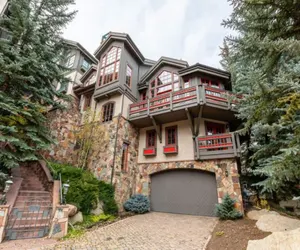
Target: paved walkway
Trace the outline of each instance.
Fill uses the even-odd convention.
[[[122,249],[131,250],[149,250],[165,250],[178,249],[191,250],[195,249],[199,250],[203,249],[216,223],[216,218],[194,216],[162,213],[149,213],[144,215],[136,215],[104,227],[98,228],[88,232],[78,239],[61,242],[51,245],[46,246],[42,249],[56,249],[73,250],[77,249],[90,250],[103,249],[108,250]],[[33,249],[40,249],[42,248],[30,248]]]

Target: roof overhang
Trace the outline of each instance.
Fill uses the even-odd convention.
[[[141,79],[140,82],[139,87],[140,89],[144,87],[142,86],[145,85],[145,82],[156,73],[158,69],[165,65],[174,67],[179,69],[183,69],[187,67],[188,67],[188,63],[185,61],[171,58],[165,57],[161,57],[147,72]]]
[[[96,65],[92,65],[82,76],[80,79],[80,80],[83,84],[93,72],[97,71],[97,69]]]
[[[183,76],[198,72],[204,74],[202,73],[206,74],[211,75],[229,80],[230,78],[230,74],[229,72],[218,69],[212,67],[197,63],[189,67],[187,67],[178,71],[179,75],[182,76]]]
[[[63,39],[65,43],[69,45],[77,48],[78,49],[86,56],[91,60],[93,64],[98,64],[98,60],[90,53],[79,43],[71,40],[65,39]]]
[[[129,35],[125,33],[109,32],[107,36],[107,37],[96,50],[94,54],[97,59],[100,60],[101,53],[108,48],[112,41],[120,41],[125,43],[125,47],[126,45],[135,55],[138,60],[143,63],[145,62],[145,58],[144,57]],[[147,59],[147,61],[151,61],[149,60]]]

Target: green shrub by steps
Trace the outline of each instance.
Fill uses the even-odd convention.
[[[243,215],[238,211],[236,209],[234,205],[235,205],[235,200],[232,199],[229,195],[230,194],[225,194],[221,204],[218,204],[217,203],[215,212],[218,217],[222,220],[233,220],[237,219],[242,218]]]
[[[65,183],[69,180],[70,187],[68,192],[66,196],[67,203],[76,205],[80,211],[84,214],[89,214],[92,209],[96,207],[98,200],[101,200],[104,204],[104,214],[118,214],[118,208],[114,199],[114,189],[111,185],[99,180],[93,176],[93,174],[86,170],[81,169],[70,165],[48,162],[48,166],[52,174],[55,179],[59,179],[59,172],[62,177],[62,182]]]

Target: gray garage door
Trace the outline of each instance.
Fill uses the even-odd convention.
[[[151,194],[150,198],[151,202],[151,211],[164,212],[186,214],[208,216],[214,216],[214,212],[215,204],[217,204],[217,192],[215,175],[211,173],[194,170],[171,170],[158,173],[151,176]]]

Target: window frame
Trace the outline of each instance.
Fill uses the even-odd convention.
[[[177,146],[178,144],[178,126],[176,125],[174,126],[170,126],[165,128],[165,146]],[[175,129],[175,135],[174,140],[175,138],[175,145],[174,143],[170,144],[168,142],[168,137],[169,133],[168,135],[169,132],[168,131],[172,129]]]
[[[124,172],[128,172],[129,168],[128,170],[129,155],[129,151],[130,143],[126,141],[123,141],[122,150],[121,167],[121,171]],[[126,145],[126,149],[124,151],[124,145]]]
[[[66,64],[65,64],[67,68],[72,68],[74,65],[76,57],[76,54],[72,54],[72,55],[67,57],[66,62]],[[70,64],[71,58],[74,58],[72,64]]]
[[[126,65],[126,69],[125,74],[126,72],[125,77],[125,85],[131,88],[132,84],[132,80],[133,70],[131,66],[127,63]],[[130,74],[131,72],[129,84],[127,82],[127,76],[128,70],[127,72],[128,68],[131,70]]]
[[[174,87],[175,83],[178,83],[178,90],[175,91],[181,90],[180,89],[180,79],[179,74],[175,71],[163,70],[158,73],[155,78],[150,81],[149,88],[149,98],[153,98],[167,93],[172,92],[174,91]],[[158,79],[160,75],[164,73],[165,72],[170,73],[171,75],[171,82],[166,84],[158,85]],[[171,89],[158,93],[157,89],[163,87],[167,86],[170,86],[171,84]],[[174,75],[177,75],[178,79],[176,80],[174,80]],[[153,89],[154,91],[154,95],[153,97],[151,93]],[[154,82],[154,87],[152,87],[152,83]]]
[[[157,144],[157,137],[156,130],[154,129],[150,129],[152,130],[147,130],[146,133],[146,146],[147,150],[149,148],[156,148]],[[150,133],[154,133],[154,144],[153,146],[149,146],[149,137]]]
[[[100,62],[99,63],[99,73],[98,86],[104,86],[113,82],[119,79],[120,67],[121,56],[122,52],[122,48],[117,46],[112,46],[102,57]],[[106,80],[105,69],[113,65],[113,66],[114,69],[112,73],[112,80],[105,82]],[[116,47],[116,54],[113,62],[107,63],[109,52]],[[120,52],[120,56],[118,59],[119,50]],[[105,63],[104,61],[105,59]]]
[[[83,59],[81,66],[81,70],[82,68],[86,73],[87,69],[88,71],[89,69],[91,66],[91,65],[87,60]],[[84,66],[85,63],[89,66],[87,67]]]
[[[101,119],[102,123],[104,123],[112,121],[114,116],[115,108],[115,102],[111,101],[109,102],[108,102],[103,105],[102,106],[101,110],[102,114],[101,115]],[[105,118],[110,117],[110,115],[109,114],[105,115],[105,107],[109,105],[113,105],[112,106],[111,110],[112,109],[111,119],[107,119]]]
[[[89,93],[91,94],[85,94],[84,97],[84,102],[83,111],[85,111],[89,108],[91,107],[93,93]]]

